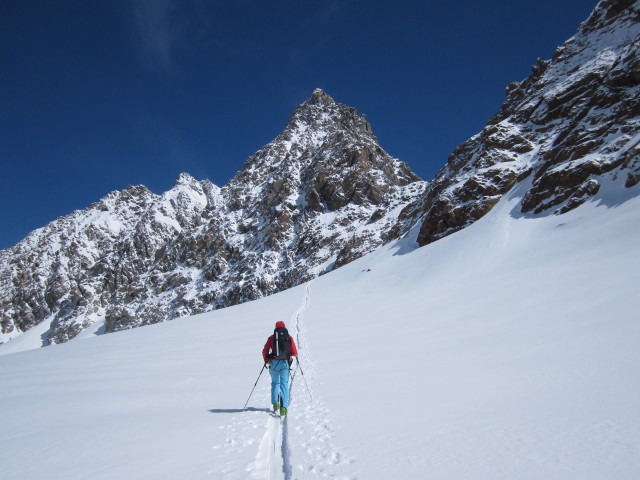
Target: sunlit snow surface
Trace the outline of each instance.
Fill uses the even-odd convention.
[[[597,199],[561,216],[528,217],[518,213],[519,188],[509,193],[488,215],[467,229],[418,250],[411,239],[400,240],[312,282],[262,300],[190,318],[113,334],[93,336],[91,332],[66,344],[10,354],[11,340],[0,349],[0,477],[4,479],[241,479],[245,478],[444,479],[640,479],[640,324],[637,307],[640,278],[640,200],[637,187],[618,192],[613,186],[603,189]],[[246,411],[242,409],[262,367],[260,351],[276,320],[284,320],[298,340],[304,377],[295,372],[289,418],[284,421],[269,414],[269,375],[263,372]],[[28,342],[29,332],[14,341]]]

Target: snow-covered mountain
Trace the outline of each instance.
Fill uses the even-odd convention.
[[[296,286],[358,258],[395,239],[405,237],[419,225],[418,244],[425,245],[468,226],[488,213],[515,185],[527,185],[520,204],[521,213],[532,216],[570,211],[598,193],[609,180],[631,190],[640,181],[639,132],[640,64],[638,60],[640,1],[603,0],[570,40],[560,47],[550,61],[539,60],[527,80],[509,85],[504,105],[481,132],[457,148],[433,181],[423,182],[403,163],[389,156],[379,145],[366,119],[352,108],[337,103],[320,89],[296,110],[281,134],[249,159],[235,178],[222,188],[183,173],[170,191],[157,196],[141,185],[112,193],[84,211],[77,211],[34,232],[16,246],[0,252],[0,341],[7,341],[36,326],[44,344],[66,342],[84,329],[112,332],[238,304]]]
[[[355,109],[337,103],[320,89],[295,110],[283,133],[251,157],[224,189],[182,173],[172,189],[157,196],[141,185],[110,194],[87,209],[70,214],[32,233],[15,247],[0,253],[0,303],[2,310],[2,339],[7,340],[39,324],[45,344],[66,342],[87,327],[101,326],[102,332],[111,332],[242,303],[287,289],[347,263],[395,238],[389,233],[406,204],[424,191],[426,185],[403,163],[389,156],[378,144],[369,124]]]
[[[640,181],[640,59],[638,55],[640,44],[640,2],[632,0],[604,0],[599,3],[587,21],[581,24],[576,34],[556,50],[551,60],[538,60],[530,76],[521,82],[514,82],[507,86],[505,103],[482,131],[458,147],[450,156],[447,163],[417,203],[408,208],[408,213],[418,211],[425,213],[418,243],[424,245],[467,226],[486,214],[507,191],[527,177],[534,179],[522,200],[521,208],[524,213],[564,213],[576,207],[598,192],[605,178],[612,178],[630,188]]]

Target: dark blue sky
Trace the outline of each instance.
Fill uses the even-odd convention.
[[[538,57],[550,59],[556,46],[572,36],[594,7],[596,0],[493,0],[456,2],[349,0],[96,0],[0,1],[0,249],[12,246],[34,229],[130,184],[144,184],[157,194],[168,190],[182,170],[222,186],[240,169],[246,159],[280,132],[294,108],[320,86],[337,101],[354,107],[367,116],[383,148],[406,163],[425,180],[433,177],[455,147],[477,132],[501,105],[507,83],[525,78]]]

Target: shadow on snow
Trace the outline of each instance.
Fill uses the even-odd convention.
[[[209,409],[208,411],[211,413],[228,413],[233,414],[231,413],[254,412],[266,412],[270,413],[272,411],[268,408],[264,408],[248,407],[244,409]]]

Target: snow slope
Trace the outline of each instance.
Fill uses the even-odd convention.
[[[241,479],[245,478],[290,479],[336,478],[353,479],[640,479],[640,331],[636,299],[640,275],[640,198],[637,186],[620,193],[612,182],[595,199],[561,216],[522,216],[517,205],[527,184],[517,186],[486,216],[466,229],[418,250],[413,239],[400,240],[312,282],[264,299],[194,317],[113,334],[75,339],[68,343],[30,351],[7,353],[0,357],[0,455],[3,479]],[[305,376],[295,373],[289,417],[283,421],[269,415],[268,374],[263,373],[246,410],[242,409],[261,368],[261,348],[277,320],[285,320],[297,337]]]

